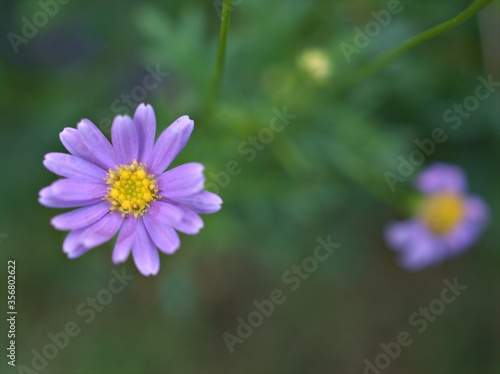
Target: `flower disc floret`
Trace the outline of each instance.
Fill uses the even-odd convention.
[[[146,165],[142,163],[140,164],[135,160],[131,165],[118,165],[115,170],[110,169],[106,177],[108,186],[108,193],[105,197],[111,204],[111,211],[118,210],[124,216],[132,214],[136,217],[145,213],[151,202],[159,198],[157,182],[152,174],[147,174]]]
[[[431,195],[424,200],[419,213],[421,218],[433,232],[439,235],[444,235],[454,229],[464,216],[465,205],[464,200],[460,195],[446,192]]]

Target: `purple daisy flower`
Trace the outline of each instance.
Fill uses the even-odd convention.
[[[108,241],[118,233],[111,260],[116,264],[125,261],[131,252],[138,270],[145,276],[158,274],[160,263],[158,250],[171,255],[180,247],[180,240],[176,230],[189,235],[197,234],[204,224],[199,214],[210,214],[220,210],[222,202],[219,196],[204,190],[203,164],[188,163],[164,172],[188,141],[195,123],[187,116],[180,117],[162,133],[155,144],[156,122],[154,111],[150,105],[140,104],[133,119],[128,116],[116,116],[113,122],[111,134],[112,145],[91,121],[84,119],[75,128],[65,128],[60,135],[61,142],[71,154],[51,153],[45,155],[44,165],[49,170],[63,177],[40,191],[39,202],[47,207],[58,208],[80,208],[54,217],[50,222],[57,230],[70,231],[63,244],[63,250],[69,258],[77,258],[91,249]]]
[[[392,223],[388,225],[385,233],[387,244],[400,254],[400,264],[407,269],[416,271],[441,262],[446,259],[460,254],[477,241],[488,222],[490,212],[481,197],[466,195],[467,183],[465,174],[459,166],[443,163],[434,163],[421,173],[416,179],[416,187],[423,195],[414,217],[406,221]]]

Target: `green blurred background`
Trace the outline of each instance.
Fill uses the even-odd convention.
[[[39,352],[72,320],[81,330],[39,373],[83,374],[148,373],[359,373],[382,352],[381,343],[394,342],[402,331],[408,331],[413,340],[383,373],[500,373],[499,272],[498,235],[500,103],[498,89],[454,131],[442,113],[475,92],[478,76],[500,78],[498,47],[500,2],[496,2],[462,25],[424,44],[343,96],[334,91],[347,72],[414,35],[460,13],[471,1],[401,1],[402,11],[348,63],[339,45],[353,42],[356,27],[362,28],[374,18],[370,12],[387,8],[387,1],[234,0],[222,91],[215,106],[206,111],[207,94],[213,76],[220,21],[221,1],[69,1],[58,8],[26,43],[19,44],[17,54],[7,36],[11,31],[22,36],[23,16],[30,20],[43,6],[37,1],[1,1],[1,51],[0,55],[1,115],[1,311],[6,312],[7,259],[16,259],[17,300],[16,369],[6,364],[6,318],[2,317],[1,373],[23,373],[19,364],[32,369],[33,349]],[[74,127],[81,118],[89,118],[109,135],[109,122],[118,113],[131,115],[139,101],[151,103],[156,111],[159,133],[178,117],[187,113],[196,121],[193,136],[175,164],[198,160],[206,165],[207,181],[225,200],[221,212],[203,217],[206,226],[198,236],[181,235],[182,247],[174,256],[161,255],[160,274],[146,279],[138,273],[131,259],[117,267],[111,263],[112,242],[95,249],[76,260],[68,260],[61,249],[65,233],[53,229],[48,220],[60,211],[38,205],[37,192],[57,178],[41,165],[45,152],[65,152],[57,136],[64,127]],[[492,222],[479,243],[462,257],[414,274],[399,268],[395,254],[384,244],[383,229],[390,221],[405,218],[406,197],[412,180],[397,184],[393,194],[386,183],[383,172],[397,170],[399,155],[407,159],[417,139],[428,138],[437,126],[449,136],[424,162],[443,161],[460,164],[468,174],[471,192],[483,196],[491,208]],[[272,290],[283,289],[287,300],[230,354],[222,335],[226,332],[236,335],[239,316],[246,320],[258,301],[268,299]],[[440,296],[444,280],[456,278],[468,287],[422,334],[409,324],[409,316]],[[283,273],[313,253],[317,238],[328,238],[342,245],[292,292],[282,280]],[[114,269],[136,277],[86,324],[77,307],[107,287]],[[284,108],[296,117],[250,160],[239,148],[263,128]],[[139,89],[150,70],[160,70],[154,89]],[[237,161],[240,173],[225,179],[222,172]],[[123,104],[127,94],[133,104]]]

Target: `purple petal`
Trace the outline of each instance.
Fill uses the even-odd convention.
[[[154,275],[158,273],[160,265],[159,252],[149,236],[144,226],[142,218],[137,218],[136,237],[132,249],[132,253],[134,261],[138,270],[145,276]]]
[[[136,227],[137,219],[130,217],[124,220],[119,233],[112,255],[112,260],[114,264],[117,264],[126,261],[131,251],[135,238]]]
[[[184,213],[181,208],[167,202],[161,201],[153,201],[151,205],[146,214],[152,218],[161,222],[166,225],[171,226],[177,223],[181,222]]]
[[[181,206],[174,205],[169,201],[159,200],[154,202],[148,210],[147,215],[152,216],[150,217],[166,225],[171,226],[177,230],[190,235],[197,234],[204,225],[202,219],[194,212]]]
[[[134,160],[137,160],[139,148],[138,137],[136,127],[130,117],[126,116],[116,116],[112,125],[112,140],[118,162],[127,165],[132,164]]]
[[[41,196],[46,197],[52,197],[62,201],[73,201],[88,200],[98,198],[103,198],[107,193],[107,188],[104,181],[98,182],[83,179],[63,178],[65,179],[60,179],[54,182],[48,187],[44,189],[40,192]]]
[[[81,255],[86,252],[88,249],[85,248],[82,243],[83,237],[82,239],[83,235],[88,227],[84,228],[73,230],[67,235],[63,243],[63,252],[69,256],[69,254],[77,252]],[[73,258],[80,257],[78,256],[74,256]],[[81,253],[83,250],[85,250],[85,252]]]
[[[410,221],[395,222],[391,223],[386,227],[385,232],[385,237],[386,241],[391,248],[400,251],[404,251],[407,245],[416,239],[414,234],[417,232],[419,223],[415,220],[408,220]]]
[[[75,250],[70,253],[66,254],[69,259],[73,259],[77,258],[81,256],[90,250],[92,248],[87,248],[82,245],[79,245]]]
[[[140,104],[136,110],[134,117],[134,122],[136,127],[139,147],[138,161],[144,162],[149,160],[151,153],[153,149],[156,132],[156,122],[154,110],[151,105]]]
[[[418,237],[418,239],[411,243],[406,251],[402,256],[399,261],[401,265],[408,270],[413,271],[418,271],[424,268],[435,264],[442,260],[445,254],[444,245],[428,232]]]
[[[115,212],[116,213],[109,213],[93,224],[87,227],[71,231],[67,237],[63,244],[63,251],[67,254],[69,258],[75,258],[80,256],[89,250],[111,239],[116,233],[120,227],[124,219],[121,215]]]
[[[489,209],[482,199],[473,196],[466,199],[465,206],[465,215],[461,223],[454,228],[451,232],[446,235],[443,239],[451,255],[459,254],[463,252],[476,242],[480,237],[486,226],[489,220]]]
[[[397,222],[393,223],[388,226],[385,233],[386,240],[390,247],[400,253],[399,263],[408,270],[412,271],[416,271],[438,262],[442,259],[445,254],[444,245],[423,223],[417,220],[409,220],[411,221]]]
[[[480,225],[484,225],[484,226],[488,223],[489,219],[489,209],[485,202],[480,198],[476,196],[471,196],[466,199],[465,205],[465,211],[466,219],[475,222]]]
[[[94,156],[106,169],[112,168],[118,163],[113,148],[109,142],[99,129],[88,119],[84,119],[78,123],[77,127],[82,139],[85,143],[88,149],[92,152]]]
[[[448,256],[454,256],[462,253],[472,245],[476,241],[479,239],[481,231],[478,226],[470,223],[464,222],[458,226],[441,239],[446,247]]]
[[[465,192],[467,188],[466,176],[463,170],[459,167],[454,165],[443,163],[433,163],[428,167],[417,177],[416,184],[417,188],[422,192],[427,193],[432,193],[444,191],[459,193]]]
[[[78,207],[100,202],[107,193],[107,188],[105,184],[101,183],[94,183],[93,181],[77,179],[61,179],[56,181],[49,186],[42,189],[39,193],[39,202],[43,205],[50,207],[61,208]]]
[[[160,174],[165,170],[184,147],[189,139],[195,123],[187,116],[182,116],[169,126],[160,136],[153,149],[148,163],[150,172],[156,175]]]
[[[95,164],[78,157],[72,155],[61,153],[49,153],[45,155],[43,163],[46,168],[54,173],[67,178],[88,179],[92,179],[100,181],[104,180],[107,173],[104,169],[95,165]]]
[[[171,226],[171,219],[165,215],[161,215],[151,216],[148,211],[143,217],[145,227],[151,238],[157,247],[163,252],[167,254],[173,254],[180,246],[180,240],[176,232]]]
[[[83,138],[81,133],[77,130],[73,128],[65,128],[60,134],[60,139],[62,143],[69,152],[73,155],[95,164],[104,169],[108,171],[109,167],[106,164],[102,163],[94,154],[92,151],[90,151]]]
[[[38,199],[39,203],[44,206],[51,208],[70,208],[81,207],[97,203],[103,200],[102,198],[98,198],[87,200],[70,201],[60,200],[56,198],[43,196],[42,197],[44,189],[40,192],[40,196]]]
[[[87,206],[53,217],[51,223],[57,230],[73,230],[89,226],[101,218],[110,210],[111,204],[107,201],[101,201],[101,202]]]
[[[182,220],[179,222],[172,225],[177,230],[186,234],[191,235],[197,234],[204,225],[202,220],[197,214],[190,210],[179,206],[183,213]]]
[[[115,235],[122,224],[124,218],[119,213],[115,212],[113,213],[109,213],[87,229],[85,237],[83,239],[83,245],[87,248],[92,248],[104,243],[108,241]]]
[[[205,179],[203,174],[204,166],[198,163],[189,163],[177,167],[162,174],[158,179],[159,194],[163,197],[169,199],[174,199],[178,197],[193,195],[203,190]]]
[[[197,213],[202,214],[209,214],[217,212],[221,209],[222,199],[217,195],[211,192],[207,191],[202,191],[198,193],[190,196],[177,197],[174,199],[175,203],[179,204]]]

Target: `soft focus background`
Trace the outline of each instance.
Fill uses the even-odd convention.
[[[424,44],[346,94],[335,95],[336,84],[359,65],[424,30],[460,13],[471,1],[401,1],[402,11],[347,62],[340,43],[354,44],[355,27],[363,28],[374,18],[370,12],[387,8],[387,1],[350,1],[234,0],[220,99],[210,110],[205,104],[214,70],[222,1],[72,1],[52,7],[46,19],[40,16],[35,30],[24,27],[29,36],[15,51],[7,36],[11,32],[23,36],[23,25],[52,1],[8,1],[1,1],[0,77],[1,87],[1,225],[1,373],[31,373],[6,365],[6,260],[16,259],[17,301],[17,364],[31,369],[33,356],[51,343],[49,335],[61,332],[70,320],[81,329],[38,373],[82,374],[165,373],[359,373],[383,351],[379,344],[394,342],[403,330],[414,340],[382,373],[500,373],[499,274],[499,94],[498,88],[455,130],[442,114],[475,92],[479,75],[500,81],[498,48],[500,8],[498,0],[464,24]],[[43,207],[37,203],[37,192],[57,178],[41,165],[45,152],[66,152],[57,137],[64,127],[74,127],[81,118],[89,118],[108,135],[110,123],[115,114],[132,114],[139,102],[150,102],[157,113],[158,134],[180,115],[189,114],[195,121],[195,132],[175,164],[198,160],[206,165],[207,186],[225,199],[221,212],[204,217],[205,227],[198,236],[181,235],[182,247],[174,256],[162,255],[159,276],[146,278],[138,273],[131,259],[119,267],[111,264],[111,242],[75,260],[68,260],[61,249],[65,233],[53,229],[48,220],[62,211]],[[406,218],[407,191],[411,191],[411,177],[391,191],[384,178],[385,171],[397,172],[399,155],[407,160],[416,140],[428,138],[437,126],[449,135],[411,176],[435,160],[459,164],[467,172],[471,191],[483,197],[491,208],[492,222],[479,243],[462,257],[414,274],[399,267],[395,255],[384,242],[383,229],[390,221]],[[237,336],[238,316],[247,321],[256,301],[268,300],[273,289],[282,289],[287,299],[230,354],[222,335],[227,332]],[[329,237],[341,246],[292,292],[282,280],[283,273],[313,254],[317,239]],[[411,315],[440,296],[445,278],[468,286],[421,334],[408,322]],[[114,269],[136,277],[88,322],[78,307],[107,288]],[[258,149],[248,142],[284,108],[291,115],[287,127]]]

